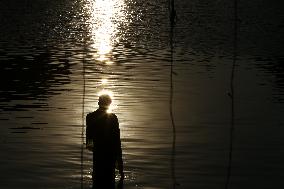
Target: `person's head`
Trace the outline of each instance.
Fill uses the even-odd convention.
[[[112,101],[111,97],[107,94],[104,94],[100,96],[99,95],[99,99],[98,104],[100,108],[108,108],[112,102]]]

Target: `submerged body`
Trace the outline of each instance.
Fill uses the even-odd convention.
[[[87,141],[87,145],[91,142],[93,142],[93,188],[100,189],[115,189],[115,168],[116,162],[120,173],[123,180],[123,172],[122,153],[121,146],[119,125],[118,120],[115,114],[111,113],[107,113],[107,109],[101,107],[94,112],[88,114],[86,118],[87,131],[86,134]]]

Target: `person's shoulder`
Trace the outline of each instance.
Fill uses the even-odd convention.
[[[111,113],[109,114],[112,119],[118,120],[117,116],[115,115],[117,114]]]
[[[114,118],[118,118],[117,117],[115,113],[109,113],[110,116]]]
[[[92,112],[88,113],[86,117],[89,118],[89,117],[93,117],[95,114],[95,112]]]
[[[93,115],[95,113],[93,112],[89,112],[87,115],[87,117]]]

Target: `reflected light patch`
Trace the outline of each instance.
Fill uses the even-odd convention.
[[[101,79],[101,83],[102,85],[106,85],[108,82],[108,80],[106,79]]]
[[[108,60],[108,58],[104,55],[100,55],[96,60],[103,62],[104,61]]]
[[[105,63],[108,65],[115,63],[112,61],[106,61]]]
[[[90,15],[90,19],[88,21],[90,28],[90,33],[93,44],[90,46],[95,49],[97,52],[96,60],[103,62],[107,62],[110,61],[110,54],[112,51],[115,43],[119,42],[119,35],[117,35],[119,31],[119,26],[121,23],[126,21],[126,16],[124,10],[126,6],[124,0],[88,0],[87,7],[86,7]]]

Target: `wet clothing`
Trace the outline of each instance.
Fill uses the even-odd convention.
[[[115,189],[115,167],[116,161],[120,165],[119,169],[123,170],[122,165],[122,153],[121,146],[119,125],[118,120],[115,114],[107,113],[105,109],[100,108],[94,112],[88,114],[86,118],[86,122],[87,128],[86,132],[87,146],[90,141],[94,142],[93,143],[93,188],[100,189]]]

